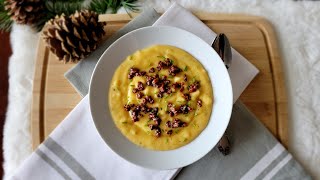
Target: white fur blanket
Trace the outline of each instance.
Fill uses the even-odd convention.
[[[183,0],[177,0],[180,4],[189,9],[195,11],[234,13],[246,13],[265,17],[273,24],[277,34],[282,54],[283,63],[289,97],[289,150],[315,178],[320,179],[320,89],[320,36],[319,32],[320,28],[320,2],[310,1],[274,0]],[[30,119],[30,113],[33,77],[35,60],[35,53],[39,35],[32,31],[27,27],[15,25],[11,34],[11,42],[13,50],[13,54],[10,59],[9,72],[9,101],[6,122],[4,132],[4,156],[5,158],[4,167],[6,175],[11,174],[16,168],[31,152]],[[171,3],[166,0],[146,0],[144,6],[149,7],[153,7],[160,12],[165,10]]]

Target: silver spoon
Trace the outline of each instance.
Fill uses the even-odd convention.
[[[212,45],[213,48],[218,54],[224,63],[227,69],[230,67],[232,59],[232,55],[231,48],[229,41],[226,35],[222,33],[221,33],[217,35]]]
[[[218,54],[224,63],[227,69],[230,67],[232,59],[232,55],[231,48],[229,41],[226,35],[222,33],[217,35],[212,45],[212,47]],[[228,138],[226,134],[224,134],[218,143],[218,149],[222,154],[226,156],[227,155],[230,153],[230,143]]]

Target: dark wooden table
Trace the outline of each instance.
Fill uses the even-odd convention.
[[[8,95],[8,64],[9,58],[11,54],[11,47],[9,41],[9,33],[4,33],[0,31],[0,133],[1,149],[3,149],[2,147],[3,141],[2,143],[3,135],[3,128],[5,120],[5,116],[7,107]],[[3,164],[3,153],[1,153],[0,160],[1,164]],[[1,165],[0,171],[0,175],[2,178],[3,174],[3,170]]]

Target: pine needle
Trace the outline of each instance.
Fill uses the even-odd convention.
[[[8,15],[8,11],[6,9],[5,11],[4,2],[6,0],[0,0],[0,31],[5,31],[9,32],[11,29],[13,22],[11,19],[12,18]]]
[[[122,0],[122,1],[121,3],[124,8],[129,10],[133,12],[139,12],[139,8],[140,6],[136,4],[132,4],[137,0]]]

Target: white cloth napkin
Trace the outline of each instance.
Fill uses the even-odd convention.
[[[49,136],[45,142],[40,145],[36,151],[29,156],[17,170],[15,174],[10,178],[15,179],[34,179],[32,180],[42,179],[124,179],[145,180],[172,179],[179,171],[179,169],[162,171],[146,169],[137,166],[126,161],[113,152],[104,142],[98,133],[95,127],[90,113],[88,97],[86,96],[81,101]],[[158,26],[162,25],[179,27],[197,35],[210,44],[213,42],[215,35],[211,30],[191,13],[180,6],[174,3],[158,20],[154,25]],[[233,87],[234,101],[238,98],[245,88],[256,75],[259,71],[237,52],[233,49],[233,60],[232,65],[229,71]]]

